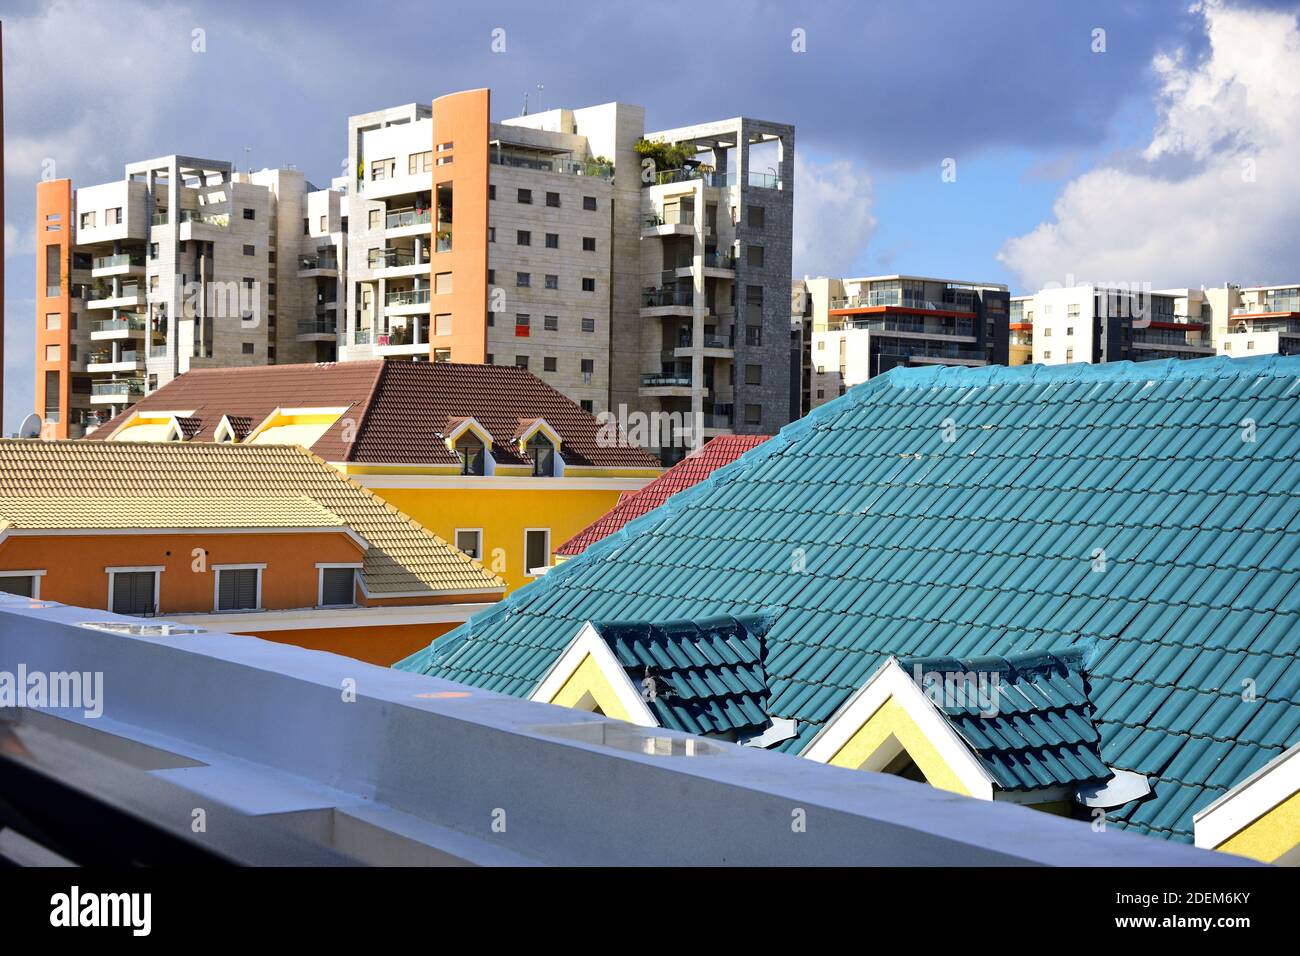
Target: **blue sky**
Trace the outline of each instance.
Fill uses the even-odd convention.
[[[1296,126],[1300,46],[1295,3],[1088,2],[909,0],[873,2],[438,3],[152,3],[130,0],[109,4],[48,0],[43,3],[4,2],[6,122],[6,433],[30,408],[33,310],[32,197],[44,161],[79,185],[118,177],[125,161],[178,152],[264,166],[293,163],[322,185],[340,168],[348,114],[480,86],[492,87],[496,118],[514,115],[542,83],[543,106],[580,106],[613,100],[643,104],[652,130],[741,113],[797,126],[796,274],[914,273],[1007,282],[1016,292],[1069,273],[1115,269],[1163,285],[1297,279],[1295,187],[1282,161],[1297,135],[1275,125]],[[1246,155],[1259,163],[1250,193],[1225,197],[1214,175],[1228,175]],[[1229,228],[1236,215],[1259,239],[1216,246],[1200,233]],[[505,30],[506,52],[492,52],[492,30]],[[944,159],[956,160],[955,182],[940,177]],[[192,51],[194,29],[205,30],[206,52]],[[806,53],[791,50],[795,29],[805,31]],[[1161,243],[1130,238],[1154,226]],[[1105,52],[1092,49],[1097,28],[1105,30]],[[1142,227],[1124,221],[1132,209]]]

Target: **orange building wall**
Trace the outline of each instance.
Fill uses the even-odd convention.
[[[429,645],[432,641],[460,625],[454,623],[365,627],[280,630],[261,632],[230,629],[232,633],[249,634],[267,640],[311,649],[331,652],[381,666],[388,666]]]
[[[434,205],[436,210],[438,186],[449,182],[453,187],[452,250],[432,255],[432,272],[452,272],[452,293],[433,296],[430,311],[430,358],[436,348],[451,348],[451,361],[480,364],[486,360],[487,337],[488,187],[488,154],[490,90],[480,89],[442,96],[432,102],[433,153],[435,165],[432,172]],[[451,335],[433,336],[433,315],[451,314]],[[453,148],[439,152],[438,146],[450,143]],[[452,158],[451,162],[437,166],[438,159]]]
[[[69,179],[42,181],[37,185],[36,202],[36,300],[35,412],[43,417],[46,407],[45,380],[47,371],[56,370],[60,371],[60,386],[58,423],[48,423],[42,433],[44,438],[67,438],[70,409],[71,370],[70,355],[70,281],[72,229],[72,185]],[[47,297],[46,250],[49,245],[59,246],[62,270],[59,295]],[[46,315],[58,312],[61,316],[60,330],[46,331]],[[58,362],[46,362],[46,350],[49,345],[59,345],[60,356]],[[58,216],[57,222],[47,217]]]
[[[292,609],[316,606],[319,571],[314,563],[360,563],[364,553],[354,540],[341,533],[255,534],[65,535],[11,537],[0,545],[0,570],[46,570],[40,584],[40,598],[87,608],[108,609],[109,579],[105,567],[164,566],[159,582],[159,614],[208,613],[214,611],[214,564],[267,564],[262,573],[262,608],[267,609]],[[193,570],[195,548],[206,551],[205,571]]]

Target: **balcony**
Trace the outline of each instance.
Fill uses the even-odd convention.
[[[702,349],[706,358],[734,359],[734,341],[731,337],[715,334],[703,334],[702,339]],[[678,343],[672,353],[672,360],[689,359],[695,350],[692,337],[688,336],[678,337]]]
[[[96,340],[132,337],[138,334],[143,334],[147,327],[147,319],[141,314],[130,314],[115,318],[95,320],[91,326],[91,339]]]
[[[95,404],[119,404],[125,402],[134,402],[143,396],[143,381],[136,379],[105,382],[91,382],[91,402]]]
[[[894,318],[856,318],[849,316],[841,323],[830,322],[829,331],[864,330],[880,333],[898,333],[906,335],[960,339],[974,341],[976,336],[974,324],[971,320],[961,319],[950,320],[947,324],[941,320]]]
[[[91,276],[98,278],[103,278],[120,275],[142,275],[145,267],[145,256],[140,253],[121,253],[112,255],[95,257],[92,261]]]
[[[143,286],[137,285],[123,286],[117,293],[110,289],[96,288],[88,288],[85,294],[86,308],[92,310],[132,308],[143,305],[145,300],[145,291]]]
[[[694,315],[694,292],[689,290],[643,289],[641,304],[641,316],[650,317],[672,315]]]
[[[652,182],[642,182],[643,188],[657,186],[699,181],[703,183],[706,187],[717,188],[725,187],[733,184],[732,177],[703,166],[692,166],[665,170],[657,172]]]
[[[416,230],[411,228],[418,226],[429,227],[432,220],[432,210],[409,208],[391,211],[386,214],[385,227],[388,230],[409,229],[413,232],[428,232],[427,228]]]
[[[382,277],[391,278],[422,274],[428,271],[430,263],[427,258],[419,259],[413,250],[390,248],[375,250],[368,255],[367,262],[370,269],[374,270],[376,278]]]
[[[665,210],[653,210],[644,214],[641,231],[642,238],[649,238],[671,236],[693,236],[695,232],[695,210],[671,207]],[[712,235],[712,229],[705,227],[705,235]]]
[[[492,164],[513,168],[577,176],[594,177],[608,182],[613,180],[614,168],[611,164],[600,163],[589,161],[574,161],[556,157],[546,158],[539,155],[504,152],[499,149],[492,149],[489,154],[489,159]]]
[[[303,255],[298,257],[298,277],[336,277],[338,270],[338,260],[333,254],[319,254],[317,255]]]
[[[91,373],[100,372],[114,373],[136,371],[143,367],[144,355],[140,350],[121,350],[115,358],[111,350],[102,350],[86,354],[85,365],[86,371]]]
[[[429,312],[430,290],[427,286],[420,289],[407,289],[388,292],[385,296],[385,314],[393,316],[426,314]]]
[[[657,397],[661,398],[680,397],[691,397],[693,393],[692,380],[689,373],[677,372],[643,373],[640,378],[639,394],[643,397]]]
[[[391,326],[388,332],[378,332],[375,341],[375,352],[380,355],[414,355],[427,353],[429,345],[428,338],[428,326],[426,321],[411,321],[407,323]]]
[[[164,210],[164,211],[155,212],[151,217],[151,225],[154,226],[168,225],[170,220],[168,212]]]
[[[931,311],[944,311],[975,315],[975,306],[971,303],[964,303],[923,300],[909,296],[904,296],[900,290],[879,290],[867,294],[832,298],[829,303],[830,310],[841,310],[865,308],[891,307]]]
[[[353,331],[351,339],[352,344],[359,345],[368,345],[372,343],[372,328],[358,328]]]
[[[302,320],[297,323],[297,341],[334,341],[337,336],[337,320],[333,318],[319,318],[314,320]]]

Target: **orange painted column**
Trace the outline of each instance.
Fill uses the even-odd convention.
[[[430,359],[436,349],[449,348],[453,362],[484,363],[487,349],[488,177],[490,92],[487,88],[446,95],[432,102],[433,154],[432,191],[435,217],[438,212],[438,188],[449,186],[452,192],[451,250],[438,253],[438,233],[447,226],[435,221],[432,273],[452,273],[452,292],[439,295],[431,295],[430,320]],[[452,315],[450,334],[434,335],[437,315]]]
[[[39,182],[36,197],[36,303],[35,412],[47,419],[41,433],[43,438],[67,438],[71,403],[71,285],[70,278],[72,233],[72,184],[69,178]],[[47,378],[52,387],[57,387],[57,395],[47,396]],[[47,407],[53,415],[46,417]]]

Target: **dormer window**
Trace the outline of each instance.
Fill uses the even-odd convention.
[[[456,440],[455,449],[461,464],[461,474],[481,476],[486,474],[486,451],[485,446],[481,439],[471,431],[468,431]]]
[[[548,438],[539,433],[529,439],[526,446],[526,454],[532,463],[532,475],[540,477],[553,477],[555,473],[555,448]]]

